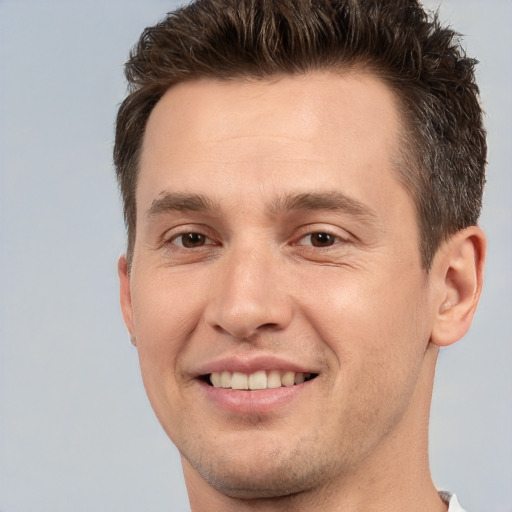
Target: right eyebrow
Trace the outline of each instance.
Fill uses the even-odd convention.
[[[172,193],[162,193],[161,196],[154,200],[146,212],[146,218],[150,220],[159,215],[174,211],[211,211],[218,210],[219,206],[213,202],[210,198],[200,194]]]

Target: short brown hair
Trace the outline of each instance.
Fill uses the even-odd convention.
[[[153,108],[166,91],[177,83],[207,77],[225,80],[240,78],[265,79],[277,74],[302,74],[319,69],[337,71],[360,66],[376,75],[391,87],[399,100],[405,127],[397,172],[415,202],[418,216],[422,262],[427,271],[441,242],[460,229],[476,224],[480,213],[486,166],[486,137],[474,74],[476,60],[467,58],[455,31],[441,25],[436,14],[426,13],[416,0],[198,0],[164,17],[160,23],[145,29],[131,53],[125,69],[130,92],[118,111],[114,152],[114,161],[124,204],[124,215],[128,233],[127,259],[130,265],[135,239],[136,207],[135,194],[140,153],[147,120]]]

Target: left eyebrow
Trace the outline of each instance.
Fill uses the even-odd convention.
[[[375,211],[366,205],[355,199],[347,195],[337,191],[329,191],[329,192],[290,194],[280,197],[269,204],[269,210],[273,213],[278,213],[283,211],[304,210],[327,210],[343,212],[367,222],[375,221],[378,217]]]
[[[208,197],[201,194],[169,193],[164,193],[152,202],[151,205],[146,212],[146,218],[150,221],[153,217],[173,211],[213,211],[218,210],[221,208]]]

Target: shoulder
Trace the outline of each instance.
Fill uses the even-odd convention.
[[[465,512],[463,508],[460,505],[455,494],[445,491],[440,491],[439,496],[449,505],[448,512]]]

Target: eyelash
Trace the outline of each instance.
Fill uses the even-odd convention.
[[[304,232],[292,245],[306,247],[310,247],[318,249],[328,249],[336,245],[341,244],[348,243],[348,239],[334,233],[328,230],[315,230],[313,231]],[[220,245],[212,241],[211,237],[200,231],[194,231],[190,230],[177,233],[163,240],[162,245],[165,246],[173,245],[180,248],[182,250],[187,250],[199,249],[208,246]],[[204,243],[201,243],[195,247],[187,247],[184,242],[184,237],[192,235],[204,239]],[[311,237],[315,236],[322,235],[330,239],[328,245],[316,245],[311,241]],[[303,240],[309,238],[311,243],[301,243]],[[176,243],[176,241],[181,239],[181,243]],[[191,240],[192,245],[195,243]]]
[[[184,237],[192,235],[198,236],[204,238],[205,242],[204,244],[198,246],[198,248],[204,247],[206,245],[217,245],[214,243],[206,243],[206,241],[211,241],[210,237],[203,233],[198,231],[186,231],[179,233],[175,234],[168,238],[164,239],[162,245],[174,245],[184,250],[193,249],[197,247],[187,247],[183,242]],[[181,244],[175,243],[179,239],[183,240]]]
[[[294,245],[317,248],[328,249],[336,245],[346,243],[348,242],[348,240],[328,230],[317,230],[315,231],[310,231],[302,235]],[[312,237],[320,235],[328,237],[332,243],[330,243],[327,245],[315,245],[312,240]],[[310,238],[310,243],[305,244],[300,242],[307,238]]]

